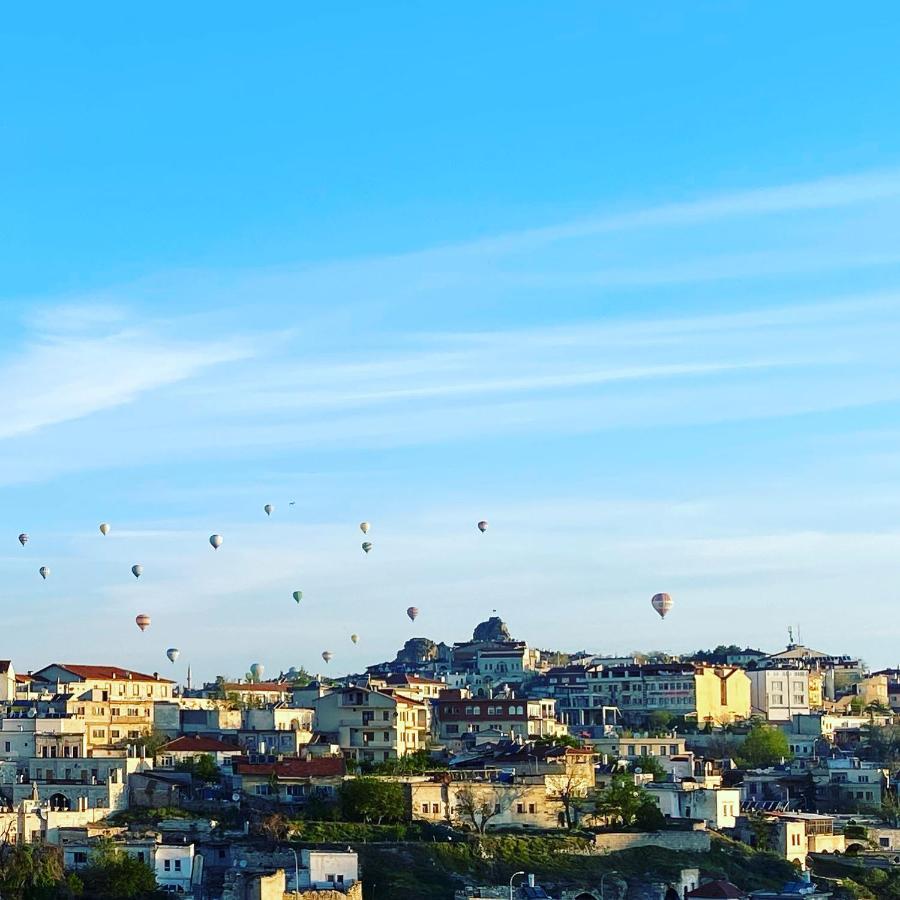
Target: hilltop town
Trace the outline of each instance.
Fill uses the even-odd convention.
[[[539,650],[513,638],[506,624],[494,616],[476,627],[471,641],[449,645],[418,637],[407,642],[392,660],[372,665],[364,672],[325,680],[294,669],[266,679],[261,665],[240,679],[222,676],[200,687],[115,665],[54,662],[27,674],[0,660],[0,888],[3,897],[32,896],[14,880],[21,853],[60,892],[41,896],[180,896],[202,900],[250,898],[486,897],[631,898],[789,897],[892,896],[900,887],[900,805],[898,801],[900,670],[871,671],[851,655],[834,655],[792,642],[777,652],[727,645],[679,657],[636,654],[615,657]]]

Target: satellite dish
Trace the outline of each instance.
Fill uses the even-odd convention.
[[[240,799],[240,793],[236,792],[235,791],[232,795],[232,800],[237,803]]]
[[[29,718],[35,718],[38,714],[36,709],[33,707],[29,708],[29,709],[27,714]]]
[[[247,860],[245,859],[241,859],[238,864],[240,868],[246,868],[247,866]]]

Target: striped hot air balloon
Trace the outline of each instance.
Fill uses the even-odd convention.
[[[661,618],[664,618],[672,608],[674,603],[671,597],[668,593],[656,593],[651,599],[651,605]]]
[[[137,625],[142,632],[146,630],[151,625],[151,619],[149,615],[145,614],[140,614],[136,616],[135,621]]]

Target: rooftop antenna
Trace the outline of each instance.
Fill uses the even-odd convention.
[[[796,627],[797,627],[797,640],[798,644],[802,644],[801,632],[799,622]]]
[[[794,641],[793,640],[793,627],[789,625],[788,629],[789,637],[789,645],[793,645]]]

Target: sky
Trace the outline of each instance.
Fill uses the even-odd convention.
[[[900,12],[891,3],[851,9],[839,2],[417,3],[385,3],[70,5],[7,10],[0,39],[0,651],[22,672],[53,661],[115,664],[182,677],[240,676],[256,660],[270,673],[300,665],[342,673],[391,657],[410,636],[458,642],[496,609],[517,637],[544,648],[612,653],[657,649],[681,653],[726,642],[778,650],[797,626],[805,644],[881,666],[897,663],[900,538],[900,175],[900,70],[894,63]],[[655,591],[671,592],[676,608],[661,622],[648,603]],[[362,553],[359,521],[371,521],[372,553]],[[133,623],[139,612],[154,620],[144,634]]]

